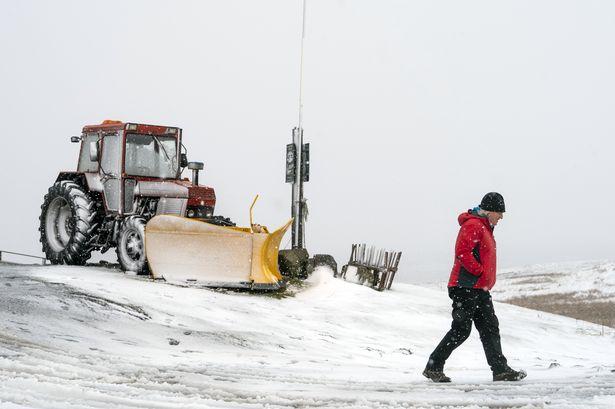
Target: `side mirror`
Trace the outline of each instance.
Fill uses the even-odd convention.
[[[99,152],[98,143],[94,141],[90,142],[89,151],[89,153],[90,161],[94,162],[98,162],[99,158]]]
[[[81,137],[79,136],[71,136],[71,143],[77,143],[81,141]]]
[[[181,153],[180,158],[180,167],[183,168],[187,167],[188,165],[188,161],[187,156],[185,153]]]

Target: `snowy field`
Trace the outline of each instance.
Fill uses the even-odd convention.
[[[591,261],[556,263],[539,264],[498,270],[497,283],[491,292],[495,300],[537,310],[549,312],[599,324],[608,327],[615,328],[615,261]],[[444,279],[438,282],[423,284],[427,287],[445,291],[447,283]]]
[[[394,285],[393,291],[381,293],[333,278],[327,269],[316,270],[307,287],[292,297],[277,299],[268,296],[177,287],[103,268],[13,266],[0,264],[0,403],[0,408],[329,408],[334,407],[357,408],[412,407],[431,408],[615,408],[615,329],[604,333],[598,325],[500,303],[495,305],[502,325],[503,349],[513,367],[527,369],[528,378],[518,383],[493,383],[476,332],[454,353],[445,370],[454,379],[452,384],[434,384],[420,376],[427,357],[449,326],[450,304],[445,291],[401,284]]]
[[[615,263],[607,261],[586,261],[588,262],[558,263],[528,266],[519,268],[504,269],[498,276],[498,283],[494,290],[494,296],[501,300],[505,300],[527,296],[537,296],[559,294],[574,294],[578,298],[588,298],[606,301],[615,301]]]

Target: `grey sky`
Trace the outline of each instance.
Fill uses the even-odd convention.
[[[307,33],[305,46],[304,115],[305,140],[312,145],[311,180],[305,188],[310,208],[307,243],[311,253],[332,253],[341,263],[347,259],[351,242],[366,242],[403,251],[401,279],[411,281],[445,278],[450,271],[458,213],[477,204],[485,192],[495,190],[504,194],[508,211],[496,231],[501,267],[541,262],[612,258],[615,197],[613,182],[615,82],[615,3],[607,1],[511,1],[505,2],[308,0]],[[300,1],[3,1],[0,16],[0,113],[4,147],[0,169],[0,249],[40,253],[37,228],[41,199],[59,171],[75,169],[78,149],[67,137],[79,134],[82,126],[108,119],[181,126],[191,159],[206,162],[201,182],[217,189],[217,212],[245,225],[252,196],[262,194],[256,210],[256,220],[275,228],[290,216],[290,186],[284,183],[285,146],[297,121]]]

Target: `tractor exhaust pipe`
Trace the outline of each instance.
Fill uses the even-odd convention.
[[[194,186],[198,186],[199,178],[199,171],[204,169],[204,164],[201,162],[189,162],[188,165],[188,169],[192,170],[192,182]]]

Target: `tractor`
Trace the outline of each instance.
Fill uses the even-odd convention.
[[[201,162],[188,162],[180,128],[106,120],[100,124],[84,126],[81,136],[72,136],[70,141],[81,144],[76,171],[61,172],[45,196],[40,215],[40,239],[43,251],[52,264],[84,265],[90,258],[93,251],[105,252],[115,246],[118,261],[123,270],[148,275],[148,266],[145,248],[145,227],[149,220],[158,215],[173,215],[221,226],[234,226],[230,219],[214,215],[216,196],[213,188],[197,184],[199,172],[204,167]],[[192,171],[192,181],[181,177],[185,167]]]

